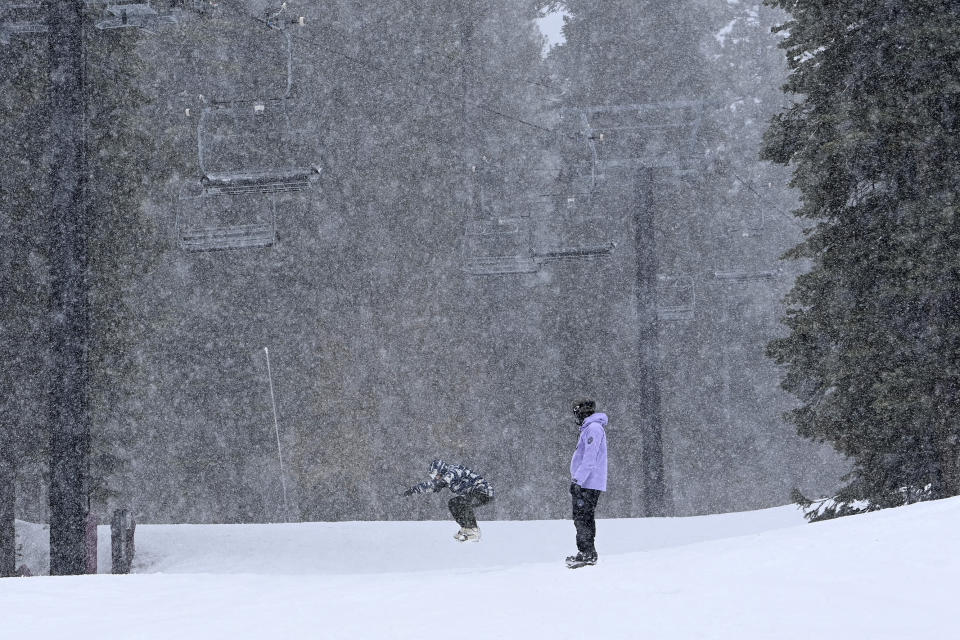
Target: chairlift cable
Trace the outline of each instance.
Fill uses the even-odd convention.
[[[440,90],[432,86],[397,73],[388,67],[367,61],[337,48],[331,47],[298,35],[290,36],[316,52],[324,52],[336,55],[358,66],[369,68],[387,75],[394,81],[404,81],[408,84],[422,88],[436,95],[455,99],[463,103],[463,96]],[[473,103],[468,106],[536,130],[553,135],[560,135],[575,140],[579,137],[560,130],[542,126],[524,119],[478,103]],[[244,12],[234,12],[234,15],[274,28],[267,21]]]
[[[507,75],[523,83],[548,89],[554,91],[560,91],[559,88],[545,83],[526,79],[515,73],[507,72]],[[330,26],[311,22],[311,24],[332,33],[346,37],[346,34],[335,28]],[[546,102],[548,101],[553,102],[560,101],[556,98],[545,98],[535,97],[534,99]],[[402,40],[401,43],[412,45],[417,44],[412,40]],[[378,21],[373,24],[376,26],[382,25],[382,21]],[[451,75],[445,79],[456,80]],[[431,70],[435,69],[434,65],[428,65]],[[438,75],[443,76],[443,72],[437,72]],[[490,78],[490,75],[485,75],[484,78]]]
[[[763,198],[759,192],[754,188],[750,182],[741,178],[736,172],[731,170],[730,172],[733,177],[757,197],[758,201],[762,202]],[[797,227],[803,229],[803,225],[793,219],[796,217],[791,213],[784,211],[780,206],[773,205],[773,208],[784,216]]]

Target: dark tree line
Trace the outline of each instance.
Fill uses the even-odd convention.
[[[611,461],[621,475],[604,508],[618,516],[703,512],[782,503],[793,485],[823,487],[835,465],[787,431],[776,415],[787,406],[761,346],[776,333],[777,302],[796,272],[774,264],[793,230],[778,212],[794,206],[780,174],[756,161],[759,125],[776,106],[781,69],[766,28],[772,14],[708,2],[568,2],[567,41],[544,59],[533,21],[542,2],[339,2],[288,8],[289,17],[305,15],[305,25],[282,33],[263,23],[264,2],[220,3],[153,34],[88,32],[92,340],[90,345],[93,509],[103,517],[113,505],[131,507],[141,521],[241,522],[292,519],[417,518],[442,517],[442,506],[391,499],[436,456],[456,459],[493,477],[501,492],[494,517],[561,517],[567,509],[562,490],[575,433],[567,407],[572,397],[591,393],[611,415]],[[222,96],[268,101],[286,81],[285,32],[292,43],[289,138],[323,166],[317,185],[302,192],[248,197],[220,223],[275,221],[274,244],[253,251],[184,251],[181,232],[212,199],[199,200],[201,111]],[[44,109],[43,45],[17,40],[16,56],[34,56],[37,71],[12,63],[0,71],[32,99],[4,91],[4,144],[27,163],[4,193],[4,224],[20,235],[10,277],[17,345],[44,344],[48,264],[39,214],[46,188],[27,167],[43,144],[43,125],[18,138],[19,124]],[[17,455],[20,517],[43,520],[44,454],[44,350],[20,348],[8,361],[3,401]],[[659,152],[641,137],[619,144],[603,124],[663,124],[673,118],[683,125],[658,139]],[[263,346],[269,348],[291,507],[284,510]],[[220,147],[230,159],[268,158],[248,129],[235,130],[246,142]],[[482,244],[499,232],[500,247]]]

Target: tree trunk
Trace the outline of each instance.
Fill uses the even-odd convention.
[[[84,195],[85,152],[84,143],[84,81],[83,0],[65,0],[49,4],[49,58],[51,146],[48,155],[48,166],[51,176],[51,203],[49,229],[51,275],[50,470],[50,575],[79,575],[85,573],[85,517],[87,509],[86,488],[89,423],[86,356],[89,332],[86,233]]]
[[[938,382],[934,389],[934,403],[937,408],[937,414],[935,418],[937,422],[936,435],[937,461],[939,473],[941,497],[948,497],[960,495],[960,465],[958,465],[958,447],[957,436],[952,429],[953,425],[951,405],[956,397],[957,389],[948,382]]]
[[[635,245],[637,254],[636,265],[636,285],[638,329],[637,333],[639,358],[638,369],[640,377],[638,406],[639,416],[645,426],[642,436],[643,502],[643,516],[648,517],[662,517],[668,515],[668,496],[665,481],[663,439],[661,415],[661,397],[658,375],[659,345],[659,330],[657,320],[657,298],[656,279],[659,268],[653,230],[653,190],[656,174],[653,169],[647,169],[640,176],[643,192],[642,203],[635,208],[634,220]]]
[[[12,457],[8,453],[11,448],[4,446],[0,453],[0,577],[9,577],[15,575],[16,563],[15,510],[15,469]]]

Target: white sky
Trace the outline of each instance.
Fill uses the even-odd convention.
[[[548,39],[547,50],[563,41],[563,37],[561,31],[563,24],[563,18],[565,13],[561,11],[545,14],[545,16],[536,21],[540,30]]]

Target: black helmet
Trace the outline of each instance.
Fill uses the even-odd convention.
[[[575,403],[573,407],[573,412],[576,417],[577,424],[582,425],[586,418],[595,413],[595,401],[588,399],[584,399]]]
[[[432,477],[442,476],[445,473],[447,465],[442,459],[434,459],[431,464],[429,475]]]

